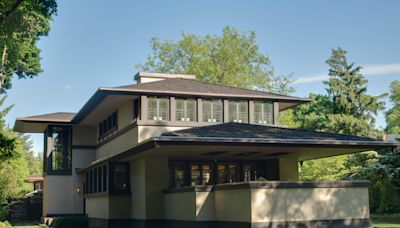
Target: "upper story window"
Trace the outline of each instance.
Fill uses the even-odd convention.
[[[148,97],[148,120],[161,120],[168,121],[169,119],[169,98],[167,97]]]
[[[223,120],[223,103],[221,99],[203,99],[202,104],[203,118],[203,122],[222,122]]]
[[[98,128],[99,139],[101,139],[117,130],[117,126],[118,118],[117,112],[113,112],[113,113],[101,122],[99,123]]]
[[[239,101],[229,101],[228,104],[228,118],[229,122],[246,123],[248,123],[248,101],[246,100],[241,100]]]
[[[197,121],[197,103],[196,99],[186,98],[188,99],[177,98],[176,101],[176,121],[181,121],[190,122]]]
[[[254,101],[254,120],[256,124],[273,124],[273,104],[272,102],[264,101]]]
[[[72,128],[69,126],[49,126],[46,131],[45,144],[46,152],[44,155],[44,169],[45,173],[50,174],[70,174],[72,169]]]

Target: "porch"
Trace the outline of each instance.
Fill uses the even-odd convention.
[[[234,223],[235,227],[365,227],[370,227],[368,195],[368,182],[364,181],[309,182],[291,181],[265,181],[261,182],[243,182],[205,186],[184,187],[164,190],[164,214],[166,222],[173,227],[196,227],[200,224],[214,225],[220,227],[231,227]]]

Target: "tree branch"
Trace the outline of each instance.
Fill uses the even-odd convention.
[[[16,0],[16,1],[9,10],[6,11],[0,14],[0,25],[4,23],[5,19],[19,7],[23,1],[24,0]]]

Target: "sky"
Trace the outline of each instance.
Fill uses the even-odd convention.
[[[240,32],[256,31],[258,44],[262,52],[269,55],[277,75],[293,74],[293,78],[298,79],[293,85],[296,89],[295,96],[305,97],[310,93],[325,93],[322,81],[326,79],[328,68],[325,62],[330,56],[332,48],[340,47],[348,51],[348,60],[364,68],[363,72],[369,81],[368,92],[374,96],[388,91],[390,82],[400,78],[400,1],[339,0],[333,1],[238,1],[227,0],[179,1],[88,0],[58,1],[58,14],[52,23],[50,35],[41,39],[38,45],[41,49],[43,73],[33,79],[13,80],[13,88],[8,91],[7,105],[15,105],[6,118],[8,125],[13,126],[16,118],[60,111],[77,112],[95,91],[98,87],[132,84],[134,75],[137,73],[136,64],[144,63],[151,52],[149,41],[152,37],[158,37],[162,40],[179,40],[183,32],[202,36],[207,34],[220,35],[225,26],[236,27]],[[33,133],[32,137],[35,153],[43,150],[43,135]],[[385,127],[384,115],[380,114],[377,118],[377,127]]]

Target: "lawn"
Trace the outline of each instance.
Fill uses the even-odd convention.
[[[400,222],[383,221],[381,220],[372,220],[373,226],[375,228],[396,228],[394,227],[400,228]]]
[[[43,226],[39,226],[39,221],[27,221],[25,222],[19,222],[13,223],[13,227],[20,228],[43,228]]]

